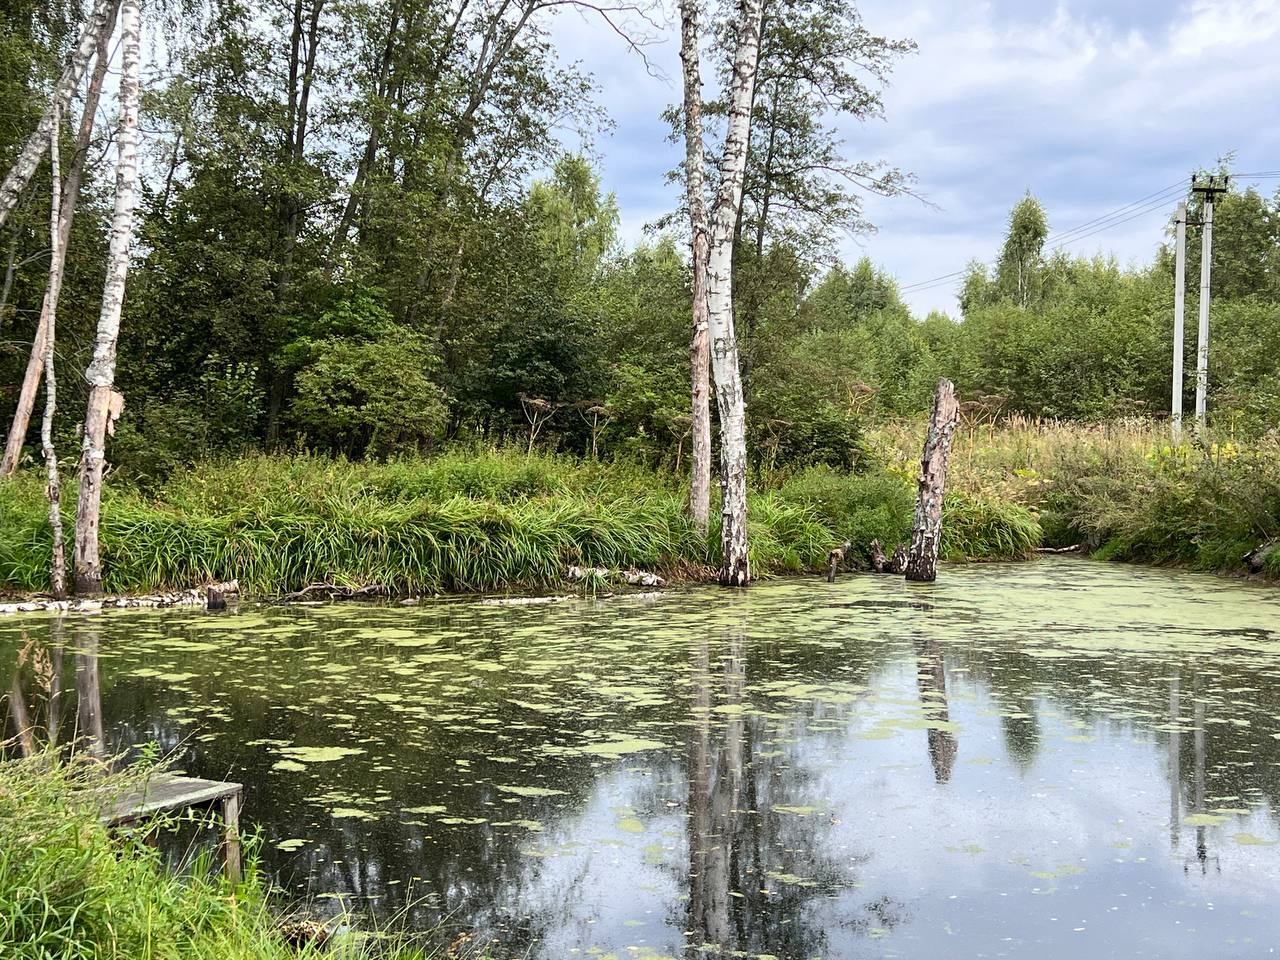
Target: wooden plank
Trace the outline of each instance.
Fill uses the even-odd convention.
[[[124,823],[150,815],[223,801],[233,797],[238,798],[242,791],[241,784],[170,775],[163,775],[148,780],[140,790],[130,792],[117,799],[103,814],[103,822],[110,826]]]

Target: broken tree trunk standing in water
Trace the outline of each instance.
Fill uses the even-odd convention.
[[[140,44],[140,12],[136,0],[123,0],[120,11],[122,43],[122,73],[120,81],[121,116],[117,143],[118,157],[115,202],[103,299],[92,357],[86,376],[90,389],[84,426],[75,535],[75,588],[79,595],[98,595],[103,587],[98,537],[102,478],[105,465],[106,438],[122,408],[123,398],[114,389],[116,352],[128,267],[136,201]]]
[[[935,580],[942,530],[942,513],[949,454],[959,412],[953,384],[947,378],[941,378],[938,383],[921,460],[921,469],[918,482],[918,496],[905,571],[906,580],[927,582]]]

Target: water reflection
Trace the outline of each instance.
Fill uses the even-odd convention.
[[[78,642],[74,654],[74,701],[63,696],[66,624],[59,618],[50,623],[44,635],[23,630],[11,663],[7,703],[8,724],[4,738],[20,755],[29,756],[48,747],[69,747],[101,757],[106,751],[101,709],[101,687],[98,668],[97,631],[85,629],[76,632]],[[73,710],[71,733],[64,737],[66,714]]]
[[[927,750],[936,783],[943,784],[950,781],[958,750],[956,737],[950,719],[947,700],[945,667],[941,645],[934,639],[917,639],[915,643],[917,662],[917,683],[928,726],[926,730]]]
[[[75,741],[102,754],[156,741],[192,773],[247,783],[248,815],[265,836],[264,862],[284,888],[323,907],[330,895],[452,938],[465,931],[498,956],[918,956],[1039,955],[1251,957],[1280,934],[1276,804],[1280,797],[1280,654],[1269,626],[1280,621],[1276,594],[1211,579],[1071,562],[952,570],[927,597],[876,577],[836,584],[775,583],[731,601],[714,591],[546,608],[327,608],[249,611],[235,617],[154,613],[0,622],[0,667],[10,751]]]

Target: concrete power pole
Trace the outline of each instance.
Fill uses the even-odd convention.
[[[1207,419],[1208,355],[1209,341],[1210,279],[1214,198],[1218,194],[1227,192],[1227,177],[1208,176],[1207,180],[1193,182],[1192,191],[1203,196],[1201,274],[1197,354],[1196,395],[1196,409],[1197,429],[1202,432],[1206,429]]]
[[[1174,330],[1171,408],[1172,431],[1174,443],[1180,442],[1182,434],[1183,409],[1185,274],[1187,207],[1184,200],[1178,204],[1176,215],[1176,244],[1174,310]]]

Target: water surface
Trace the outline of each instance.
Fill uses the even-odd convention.
[[[9,692],[9,733],[17,715],[65,740],[75,728],[102,737],[111,751],[157,741],[190,774],[245,782],[248,820],[264,836],[266,865],[281,886],[323,905],[336,897],[450,939],[464,931],[499,956],[645,958],[732,955],[756,957],[1263,958],[1280,942],[1280,687],[1280,594],[1262,587],[1190,574],[1056,558],[1029,564],[948,567],[932,587],[872,576],[759,584],[742,595],[710,589],[526,607],[451,601],[426,606],[253,608],[230,614],[119,611],[93,617],[0,620],[0,676]]]

